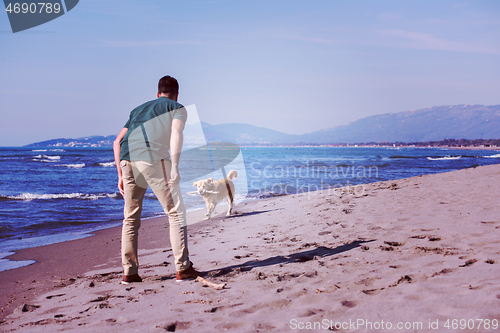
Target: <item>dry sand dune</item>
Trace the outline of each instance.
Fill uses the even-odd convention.
[[[53,332],[67,330],[74,332],[215,332],[320,331],[330,329],[343,332],[385,331],[391,325],[392,331],[421,332],[432,330],[446,332],[457,331],[445,327],[447,320],[468,320],[469,332],[488,332],[500,318],[500,209],[499,205],[500,165],[494,165],[440,174],[364,185],[364,191],[338,193],[314,192],[244,203],[236,207],[238,214],[231,217],[220,216],[190,227],[190,253],[196,268],[208,272],[207,280],[227,284],[225,290],[215,290],[194,282],[176,283],[170,251],[166,245],[167,229],[164,218],[145,221],[141,230],[140,273],[145,282],[122,286],[119,261],[119,229],[109,229],[106,235],[117,244],[88,267],[86,273],[59,280],[64,273],[54,274],[45,292],[20,303],[0,327],[4,332]],[[85,239],[89,251],[99,251],[102,235]],[[68,254],[79,240],[53,245]],[[203,212],[193,212],[190,221],[201,220]],[[0,277],[5,280],[11,273],[5,272]],[[43,254],[44,246],[37,251]]]

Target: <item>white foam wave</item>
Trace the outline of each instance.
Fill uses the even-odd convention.
[[[483,157],[490,158],[500,158],[500,154],[496,154],[494,155],[489,156],[485,156]]]
[[[64,166],[70,168],[81,168],[85,167],[85,163],[81,163],[79,164],[65,164],[55,165],[58,166]]]
[[[37,159],[43,159],[54,160],[58,160],[62,157],[55,155],[57,156],[51,156],[40,154],[42,155],[37,155],[32,158]]]
[[[34,152],[38,152],[47,151],[47,149],[41,149],[37,150],[31,150]]]
[[[463,156],[446,156],[444,157],[433,158],[431,157],[427,157],[428,160],[434,160],[432,161],[439,160],[457,160],[461,158]]]
[[[6,198],[13,200],[21,200],[25,201],[38,200],[42,200],[65,199],[76,199],[91,200],[95,200],[105,198],[115,198],[119,196],[115,193],[92,194],[78,193],[74,193],[52,194],[44,194],[26,193],[21,194],[13,196],[6,196]]]
[[[62,149],[51,149],[50,151],[64,152],[64,150]]]
[[[112,162],[107,162],[99,163],[100,166],[107,167],[111,167],[115,166],[115,162],[114,161]]]
[[[36,262],[35,260],[29,260],[13,261],[6,259],[0,259],[0,272],[21,267],[30,265]]]

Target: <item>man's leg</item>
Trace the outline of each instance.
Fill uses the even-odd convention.
[[[179,184],[172,187],[167,186],[168,179],[170,178],[170,161],[165,160],[160,163],[155,163],[154,174],[148,172],[146,176],[148,183],[157,197],[169,219],[170,233],[170,240],[175,261],[176,271],[182,271],[188,269],[191,265],[189,258],[187,235],[186,210],[183,201]]]
[[[176,185],[168,191],[163,192],[167,198],[160,200],[165,211],[168,214],[169,218],[170,240],[175,261],[175,266],[177,271],[183,271],[187,269],[191,266],[191,262],[189,261],[188,240],[186,218],[186,212],[179,185]]]
[[[122,245],[121,250],[122,260],[122,264],[124,268],[124,275],[127,276],[138,274],[138,258],[137,254],[138,242],[138,233],[141,223],[140,219],[142,208],[142,204],[146,188],[137,185],[134,175],[131,162],[127,161],[121,161],[120,164],[122,170],[122,174],[124,186],[124,217],[122,231]]]

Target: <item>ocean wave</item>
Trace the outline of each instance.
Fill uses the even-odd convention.
[[[490,158],[500,158],[500,154],[494,154],[496,155],[485,156],[483,157]]]
[[[37,155],[32,157],[35,159],[43,159],[54,160],[58,160],[62,157],[55,155],[57,156],[51,156],[40,154],[42,155]]]
[[[433,160],[431,161],[440,160],[457,160],[461,158],[463,156],[445,156],[443,157],[427,157],[428,160]]]
[[[0,239],[6,238],[9,237],[13,235],[15,235],[15,229],[10,227],[11,226],[5,226],[0,225]]]
[[[25,201],[40,200],[49,200],[68,199],[91,200],[96,200],[106,198],[117,198],[119,197],[117,193],[106,193],[96,194],[74,193],[52,194],[21,193],[21,194],[12,196],[8,196],[0,195],[0,201],[13,200]]]
[[[85,167],[85,163],[81,163],[77,164],[60,164],[55,166],[64,166],[70,168],[81,168]]]
[[[41,149],[37,150],[31,150],[34,152],[38,152],[47,151],[47,149]]]
[[[51,149],[50,151],[64,152],[64,149]]]
[[[92,166],[96,166],[109,167],[113,167],[115,166],[115,162],[113,161],[111,162],[96,162],[92,164]]]

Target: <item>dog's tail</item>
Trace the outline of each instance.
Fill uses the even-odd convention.
[[[233,180],[233,179],[237,178],[238,175],[236,171],[235,170],[231,170],[228,174],[226,178],[229,180]]]

